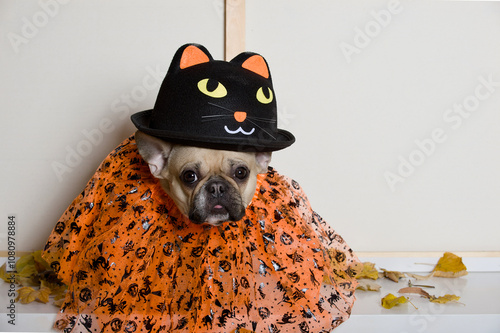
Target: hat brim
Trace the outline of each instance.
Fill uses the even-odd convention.
[[[180,144],[205,148],[236,151],[277,151],[288,147],[295,142],[295,137],[289,132],[285,130],[279,129],[274,134],[276,140],[267,140],[262,138],[220,137],[203,137],[198,134],[182,132],[170,131],[149,128],[151,115],[153,111],[152,109],[139,112],[132,115],[131,119],[137,129],[145,133],[163,140]]]

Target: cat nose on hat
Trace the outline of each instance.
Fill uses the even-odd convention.
[[[247,117],[247,113],[242,111],[237,111],[234,113],[234,117],[237,122],[243,122],[246,118]]]

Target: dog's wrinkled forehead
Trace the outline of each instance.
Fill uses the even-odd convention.
[[[177,171],[189,169],[215,173],[219,172],[224,173],[229,171],[233,168],[239,166],[244,166],[251,167],[255,162],[255,157],[250,154],[235,152],[228,153],[223,151],[204,150],[188,147],[183,149],[174,149],[171,158],[172,168]]]

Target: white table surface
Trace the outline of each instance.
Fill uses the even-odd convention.
[[[418,333],[422,332],[431,333],[465,332],[484,333],[500,333],[500,273],[495,266],[488,266],[494,271],[471,272],[466,276],[454,279],[434,278],[419,283],[424,284],[435,285],[434,289],[424,289],[432,295],[439,296],[446,294],[454,294],[461,297],[460,304],[436,304],[415,295],[409,296],[415,307],[408,303],[396,307],[392,309],[384,309],[380,304],[381,298],[390,293],[397,295],[398,290],[407,286],[408,278],[402,279],[397,283],[383,278],[375,281],[383,286],[379,292],[356,291],[357,299],[350,319],[338,327],[334,332],[341,333],[361,332],[366,333],[374,332],[389,333]],[[34,302],[26,305],[16,303],[16,326],[8,324],[7,307],[9,301],[8,294],[8,284],[0,282],[0,332],[50,332],[58,309],[53,305]],[[383,268],[394,270],[409,267],[405,264],[401,264],[401,260],[388,259]],[[473,267],[473,263],[465,263],[469,266]]]

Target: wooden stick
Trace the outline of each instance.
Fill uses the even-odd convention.
[[[240,53],[245,51],[245,0],[225,0],[225,60],[228,61]]]

